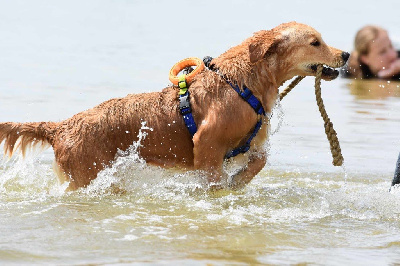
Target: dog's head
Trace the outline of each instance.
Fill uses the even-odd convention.
[[[267,31],[260,31],[255,33],[252,40],[249,45],[250,63],[256,63],[262,60],[268,60],[269,65],[274,64],[278,71],[283,75],[282,79],[285,80],[297,75],[308,76],[315,76],[318,64],[324,64],[322,75],[323,80],[331,80],[336,78],[339,72],[333,68],[343,67],[349,57],[348,53],[329,46],[321,39],[321,34],[311,27],[307,25],[294,22],[290,22],[282,24],[271,30]]]

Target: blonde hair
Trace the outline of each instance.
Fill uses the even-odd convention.
[[[367,25],[359,30],[355,36],[354,45],[354,49],[349,59],[347,70],[350,75],[358,78],[362,78],[363,76],[362,66],[363,64],[360,59],[361,55],[367,55],[370,51],[370,45],[378,36],[379,32],[387,32],[382,28],[377,26],[371,25]]]

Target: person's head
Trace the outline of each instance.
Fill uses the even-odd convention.
[[[356,76],[361,76],[363,73],[356,73],[360,71],[360,64],[363,64],[369,67],[370,71],[375,75],[381,70],[389,67],[397,58],[397,52],[393,47],[386,30],[376,26],[369,25],[362,28],[357,32],[354,43],[354,49],[350,63],[349,62],[350,72],[352,69]]]

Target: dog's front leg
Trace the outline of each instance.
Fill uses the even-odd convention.
[[[214,190],[223,188],[227,186],[227,173],[224,172],[223,167],[223,162],[226,148],[225,150],[221,145],[212,141],[212,138],[208,138],[200,132],[197,133],[193,139],[194,146],[193,150],[194,156],[194,168],[202,171],[207,174],[207,180],[210,189]]]
[[[238,189],[243,187],[251,181],[254,177],[256,175],[262,170],[266,163],[266,158],[267,156],[265,151],[261,151],[263,152],[255,153],[255,152],[250,155],[248,165],[240,170],[235,174],[232,177],[230,182],[229,183],[229,187],[234,189]]]
[[[206,151],[195,150],[194,157],[194,163],[195,169],[200,170],[206,174],[208,185],[211,190],[216,190],[226,188],[228,184],[228,177],[227,173],[223,169],[223,156],[218,156],[218,157],[213,154],[203,154],[208,152]]]

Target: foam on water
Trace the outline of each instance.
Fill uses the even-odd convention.
[[[103,197],[119,195],[123,197],[128,197],[140,204],[147,204],[148,200],[158,202],[162,205],[167,201],[177,208],[188,208],[205,214],[204,219],[211,221],[221,220],[233,225],[248,223],[255,220],[276,223],[301,221],[306,222],[335,217],[346,217],[361,220],[373,221],[379,219],[394,221],[398,219],[400,214],[400,205],[396,203],[400,200],[400,189],[396,186],[389,192],[387,182],[373,181],[365,182],[362,176],[354,177],[321,173],[307,173],[262,171],[248,187],[239,191],[224,190],[215,192],[207,192],[203,174],[196,172],[178,173],[156,167],[148,166],[140,157],[136,151],[141,143],[135,143],[130,149],[128,155],[117,158],[114,165],[99,173],[98,177],[88,187],[71,193],[79,197]],[[48,162],[43,162],[40,157],[34,156],[23,159],[18,155],[7,163],[2,163],[3,170],[0,176],[0,191],[3,196],[22,198],[35,198],[39,200],[48,196],[55,197],[64,197],[66,185],[60,185]]]
[[[0,176],[0,192],[3,194],[13,195],[12,194],[18,195],[18,194],[30,197],[38,197],[46,195],[57,196],[63,194],[69,183],[59,184],[58,179],[52,169],[52,165],[47,162],[43,162],[44,158],[36,153],[37,154],[30,154],[24,158],[20,155],[15,156],[9,161],[4,160],[1,162],[0,169],[2,169]]]
[[[19,219],[36,219],[40,221],[60,216],[67,221],[62,225],[64,238],[72,232],[79,234],[89,230],[95,235],[99,232],[121,250],[120,245],[129,245],[133,248],[146,253],[148,243],[160,250],[168,250],[168,246],[179,244],[184,246],[209,249],[213,242],[226,247],[234,247],[236,243],[260,246],[260,242],[277,251],[283,245],[286,251],[282,253],[276,251],[272,257],[262,256],[258,259],[267,263],[282,262],[285,255],[293,247],[293,256],[303,257],[302,250],[315,247],[339,246],[344,233],[347,239],[353,239],[353,246],[365,246],[365,241],[359,237],[368,235],[372,228],[373,232],[384,232],[386,240],[391,239],[390,234],[396,234],[398,221],[400,217],[400,190],[397,186],[388,192],[388,183],[379,176],[366,178],[361,175],[349,175],[313,172],[264,170],[243,190],[236,191],[224,190],[209,193],[204,182],[204,175],[198,172],[179,173],[147,165],[140,157],[137,151],[141,141],[133,144],[125,155],[118,157],[112,166],[99,173],[98,177],[88,187],[72,192],[64,192],[65,186],[61,186],[52,172],[50,163],[36,156],[29,156],[23,160],[19,156],[1,166],[0,179],[0,209],[22,209]],[[376,239],[371,245],[380,246],[388,245],[387,241]],[[238,166],[233,162],[225,168]],[[202,238],[201,244],[193,239]],[[150,129],[143,129],[142,134]],[[265,249],[261,246],[260,251]]]

